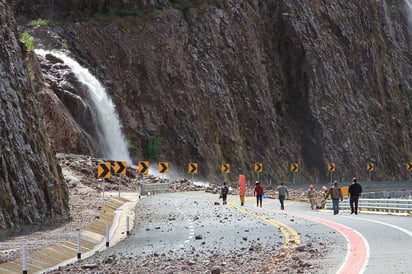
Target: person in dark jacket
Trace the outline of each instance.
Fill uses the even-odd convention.
[[[334,215],[337,215],[339,212],[339,200],[343,201],[343,195],[341,189],[338,185],[338,181],[334,181],[334,185],[330,188],[328,193],[331,197],[332,201]]]
[[[263,188],[259,182],[260,181],[256,181],[255,186],[253,190],[254,196],[256,197],[257,207],[263,208],[262,207],[262,199],[264,192]]]
[[[223,205],[226,205],[227,203],[227,195],[229,190],[226,184],[226,182],[224,182],[223,186],[221,188],[221,196],[223,200]]]
[[[357,178],[353,178],[353,183],[350,185],[348,190],[349,194],[349,198],[351,210],[351,214],[355,213],[357,216],[358,212],[358,203],[360,196],[361,198],[362,190],[362,186],[357,182]]]

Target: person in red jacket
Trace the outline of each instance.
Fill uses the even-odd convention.
[[[260,181],[256,181],[255,186],[253,190],[254,196],[256,197],[257,207],[263,208],[262,207],[262,199],[264,192],[263,188],[259,182]]]

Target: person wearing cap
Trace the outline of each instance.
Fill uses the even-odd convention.
[[[334,181],[334,185],[330,188],[328,194],[332,195],[331,196],[333,208],[334,215],[337,215],[339,212],[339,200],[342,201],[343,201],[343,195],[341,189],[338,185],[338,181]]]
[[[328,199],[329,193],[328,195],[329,190],[326,186],[322,186],[322,198],[321,202],[320,209],[324,209],[326,205],[326,200]]]
[[[264,192],[263,188],[259,182],[260,181],[256,181],[255,186],[253,190],[254,196],[256,197],[257,207],[263,208],[262,207],[262,199]]]
[[[355,213],[356,216],[358,213],[358,205],[359,199],[362,193],[362,186],[357,182],[357,178],[353,178],[353,181],[348,190],[349,194],[349,198],[351,210],[351,214]]]
[[[308,190],[307,198],[309,199],[311,205],[311,209],[313,210],[317,208],[317,194],[315,188],[313,184],[311,184]]]

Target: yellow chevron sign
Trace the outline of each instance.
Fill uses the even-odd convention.
[[[329,163],[328,166],[328,171],[331,172],[335,172],[336,168],[336,167],[335,163]]]
[[[412,162],[408,162],[410,163],[406,163],[408,164],[406,166],[407,170],[412,171]]]
[[[255,172],[262,173],[263,171],[263,164],[261,163],[255,163],[254,166],[254,170]]]
[[[97,177],[100,178],[106,178],[106,179],[110,178],[111,174],[110,169],[111,169],[111,165],[110,162],[105,162],[107,163],[99,163],[97,167]]]
[[[230,173],[230,164],[228,163],[223,163],[221,166],[221,172],[224,173]]]
[[[188,168],[188,173],[193,174],[197,174],[198,172],[198,163],[189,163]]]
[[[167,174],[168,172],[168,162],[160,162],[158,166],[158,169],[159,173],[163,173]]]
[[[367,163],[366,168],[366,169],[368,172],[372,172],[374,169],[374,164],[372,163]]]
[[[293,172],[299,172],[299,164],[297,163],[292,163],[290,167],[290,170]]]
[[[138,162],[138,173],[141,174],[148,174],[149,170],[149,162],[147,161],[142,161]]]
[[[115,174],[121,174],[125,175],[126,173],[126,165],[127,167],[126,161],[115,161],[114,164],[114,170],[113,170]]]

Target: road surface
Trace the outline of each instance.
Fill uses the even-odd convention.
[[[412,273],[412,217],[361,213],[356,216],[344,211],[335,216],[330,210],[311,210],[309,204],[287,200],[284,211],[280,210],[279,201],[272,199],[264,199],[263,208],[257,208],[253,197],[247,198],[245,206],[241,206],[238,196],[229,196],[228,206],[223,206],[217,195],[203,192],[188,192],[156,195],[142,198],[136,209],[136,225],[130,236],[123,242],[87,260],[83,264],[95,263],[99,270],[109,270],[121,273],[201,273],[218,269],[222,273],[371,273]]]

